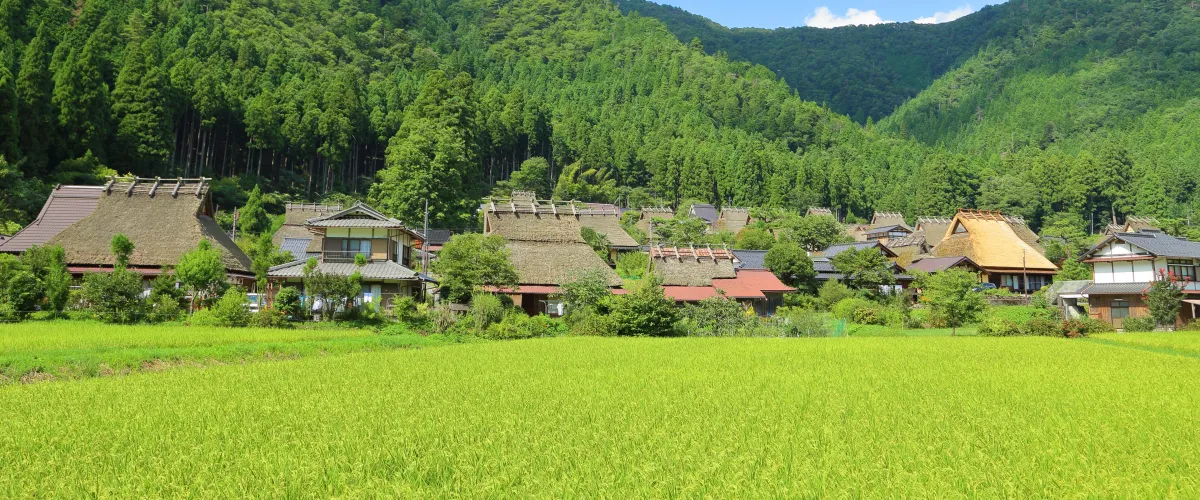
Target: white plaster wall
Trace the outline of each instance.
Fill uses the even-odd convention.
[[[1113,283],[1113,263],[1109,262],[1100,262],[1094,264],[1094,283]]]
[[[1160,259],[1155,261],[1133,261],[1133,281],[1138,282],[1149,282],[1155,280],[1155,269],[1157,269],[1159,265],[1160,260],[1165,267],[1165,260]]]

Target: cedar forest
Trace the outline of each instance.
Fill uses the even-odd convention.
[[[53,185],[100,183],[105,175],[212,177],[219,207],[240,206],[256,184],[277,200],[364,200],[404,221],[420,221],[428,199],[434,227],[473,228],[480,198],[519,187],[560,198],[638,206],[692,202],[789,209],[828,206],[856,221],[881,210],[944,216],[961,207],[996,209],[1026,218],[1034,229],[1059,234],[1083,234],[1130,214],[1188,222],[1200,203],[1200,9],[1191,1],[1014,0],[943,25],[899,24],[831,29],[730,30],[685,12],[641,1],[570,0],[0,0],[0,233],[32,221]]]

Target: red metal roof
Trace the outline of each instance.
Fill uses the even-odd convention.
[[[771,271],[763,270],[739,270],[735,278],[731,279],[713,279],[713,286],[723,292],[730,298],[748,298],[755,299],[766,298],[764,292],[791,292],[796,290],[783,284]]]
[[[58,186],[50,195],[39,214],[37,219],[16,234],[4,241],[0,248],[0,252],[20,253],[34,245],[43,245],[66,228],[90,215],[97,207],[103,188],[98,186]]]
[[[718,296],[716,288],[710,286],[706,287],[686,286],[664,286],[664,290],[666,297],[677,302],[698,302],[705,299]]]
[[[509,288],[500,288],[492,286],[483,286],[484,291],[495,293],[524,294],[554,294],[562,292],[559,287],[551,285],[519,285],[516,291]]]

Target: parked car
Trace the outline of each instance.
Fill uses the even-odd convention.
[[[981,283],[972,288],[972,291],[981,292],[990,290],[994,290],[998,288],[996,284],[992,283]]]

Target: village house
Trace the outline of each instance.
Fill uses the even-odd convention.
[[[936,274],[951,269],[958,269],[967,271],[980,276],[984,272],[982,268],[969,258],[964,256],[957,256],[955,257],[929,257],[918,260],[906,268],[910,272],[920,271],[930,274]]]
[[[63,247],[68,270],[76,280],[89,272],[111,272],[116,261],[111,252],[111,241],[116,234],[124,234],[134,245],[127,268],[144,276],[147,281],[175,266],[184,254],[197,248],[200,242],[206,240],[220,253],[231,283],[253,290],[254,280],[250,260],[213,219],[213,207],[207,179],[112,178],[103,186],[56,186],[34,221],[0,245],[0,252],[18,254],[33,246],[58,245]]]
[[[831,280],[842,281],[846,279],[845,275],[836,269],[833,264],[833,258],[839,254],[851,249],[858,251],[874,250],[883,254],[891,263],[891,269],[895,283],[880,290],[885,293],[893,293],[898,292],[909,287],[914,278],[905,272],[904,268],[896,263],[898,255],[878,241],[868,241],[832,245],[821,252],[810,254],[816,273],[815,279],[819,285]]]
[[[284,285],[302,288],[308,259],[317,259],[315,270],[325,274],[348,277],[357,272],[362,278],[362,292],[359,300],[365,303],[377,303],[386,310],[396,300],[403,297],[420,297],[429,278],[414,270],[413,249],[421,239],[401,221],[387,216],[360,202],[346,209],[335,211],[330,206],[293,205],[288,207],[296,213],[290,220],[297,221],[305,215],[319,214],[304,220],[303,227],[308,233],[307,239],[294,230],[282,239],[285,251],[291,244],[294,261],[270,268],[268,272],[269,294],[272,298]],[[365,261],[361,266],[356,261],[360,254]]]
[[[584,240],[582,234],[585,219],[594,227],[600,227],[608,240],[629,243],[619,236],[624,232],[617,223],[615,227],[610,226],[607,219],[591,219],[591,217],[616,217],[615,215],[581,214],[581,207],[575,202],[560,203],[551,201],[489,199],[483,204],[484,234],[505,237],[512,262],[518,276],[517,289],[496,289],[491,291],[509,296],[515,305],[531,315],[545,313],[552,316],[564,314],[563,304],[557,297],[561,292],[561,285],[576,280],[589,271],[597,272],[609,287],[620,287],[621,280],[609,265]]]
[[[1146,230],[1159,230],[1160,223],[1155,217],[1127,216],[1123,224],[1111,223],[1105,228],[1103,234],[1109,236],[1121,233],[1134,233]]]
[[[1092,283],[1080,292],[1087,298],[1091,317],[1111,323],[1115,328],[1121,328],[1125,318],[1149,316],[1149,310],[1144,298],[1145,293],[1156,279],[1161,279],[1164,272],[1182,281],[1186,298],[1184,307],[1180,310],[1178,323],[1182,324],[1197,318],[1197,307],[1200,303],[1200,284],[1197,280],[1197,266],[1200,262],[1200,243],[1178,238],[1156,230],[1145,229],[1138,232],[1114,234],[1106,237],[1085,253],[1083,262],[1091,264],[1093,271]]]
[[[651,234],[651,221],[656,218],[666,220],[674,219],[674,210],[664,207],[643,207],[639,212],[641,216],[634,226],[648,236]]]
[[[931,251],[932,257],[967,257],[982,270],[981,280],[1020,293],[1032,293],[1049,284],[1058,272],[1058,267],[1044,257],[1042,248],[1037,244],[1037,236],[1019,219],[1006,217],[999,212],[960,209],[953,219],[941,241]]]
[[[924,236],[926,245],[931,249],[937,246],[945,236],[953,219],[949,217],[943,217],[923,216],[917,218],[914,230],[914,235]]]

